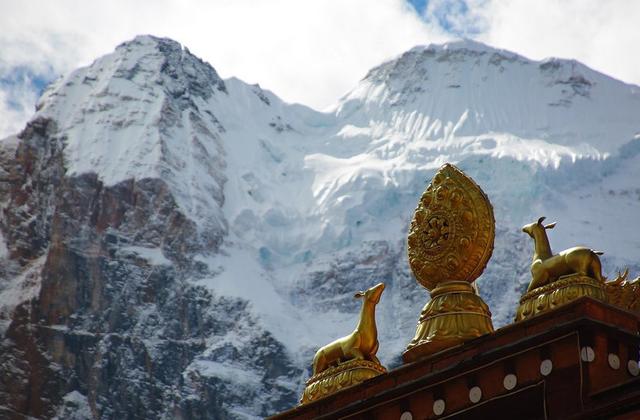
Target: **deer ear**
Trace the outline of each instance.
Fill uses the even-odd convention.
[[[540,224],[547,218],[544,216],[543,216],[539,218],[537,223]]]
[[[359,298],[364,297],[364,292],[360,291],[359,291],[354,294],[354,298]]]
[[[545,229],[552,229],[556,226],[556,222],[554,222],[544,226]]]

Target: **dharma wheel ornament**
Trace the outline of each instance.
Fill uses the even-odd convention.
[[[437,172],[420,199],[412,220],[408,237],[408,252],[409,264],[418,282],[431,292],[431,299],[422,310],[414,339],[409,344],[403,356],[404,362],[410,362],[493,331],[490,309],[473,288],[473,282],[480,276],[492,254],[495,234],[495,224],[492,207],[486,195],[474,181],[453,165],[445,164]]]

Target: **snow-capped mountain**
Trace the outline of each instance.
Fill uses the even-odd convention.
[[[284,102],[271,92],[235,79],[222,80],[213,68],[173,41],[143,35],[52,84],[40,98],[35,116],[20,134],[0,141],[0,306],[1,346],[0,415],[18,418],[24,413],[37,418],[256,418],[296,405],[316,348],[354,328],[359,307],[352,293],[383,280],[387,286],[377,311],[381,362],[393,368],[415,331],[416,322],[429,294],[412,279],[406,259],[406,232],[415,204],[436,169],[444,162],[456,163],[480,184],[494,204],[497,234],[493,256],[478,284],[498,327],[511,322],[518,298],[529,282],[528,265],[534,247],[518,228],[542,215],[560,222],[549,239],[556,250],[581,243],[605,251],[604,270],[610,276],[624,265],[640,270],[640,87],[625,84],[570,60],[551,59],[539,62],[471,41],[417,47],[373,69],[327,113]]]

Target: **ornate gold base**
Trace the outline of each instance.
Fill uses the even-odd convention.
[[[538,314],[543,313],[570,302],[582,296],[589,296],[602,301],[607,302],[607,293],[606,295],[604,284],[590,277],[573,273],[572,275],[564,276],[552,283],[536,288],[522,296],[515,318],[516,322],[533,317]]]
[[[640,315],[640,276],[631,281],[627,280],[629,272],[627,268],[624,273],[618,273],[617,278],[612,281],[606,282],[604,286],[607,295],[608,303]]]
[[[371,361],[363,360],[351,360],[338,365],[311,377],[306,383],[306,387],[301,397],[300,404],[304,404],[324,397],[339,391],[343,389],[357,384],[386,372],[385,368],[379,364]]]
[[[488,306],[474,291],[470,283],[458,281],[452,281],[441,284],[431,292],[431,299],[424,307],[420,317],[415,337],[409,344],[403,355],[403,359],[405,363],[411,362],[430,355],[442,350],[494,331]]]

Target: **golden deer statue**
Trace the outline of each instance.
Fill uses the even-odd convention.
[[[358,324],[354,331],[349,335],[338,339],[320,348],[316,353],[313,362],[313,375],[317,375],[332,366],[336,366],[340,363],[351,360],[368,360],[380,365],[380,363],[376,356],[379,345],[377,338],[377,331],[375,319],[375,307],[379,301],[385,286],[382,282],[367,290],[358,292],[353,296],[356,298],[363,298],[363,302],[360,314],[360,319]]]
[[[556,222],[543,226],[544,217],[540,217],[538,221],[524,226],[522,230],[534,239],[535,249],[531,269],[532,279],[527,291],[531,291],[536,288],[553,282],[563,275],[577,274],[593,278],[602,283],[606,280],[602,275],[601,264],[599,257],[602,253],[585,247],[575,247],[567,249],[553,256],[545,229],[554,229]]]

